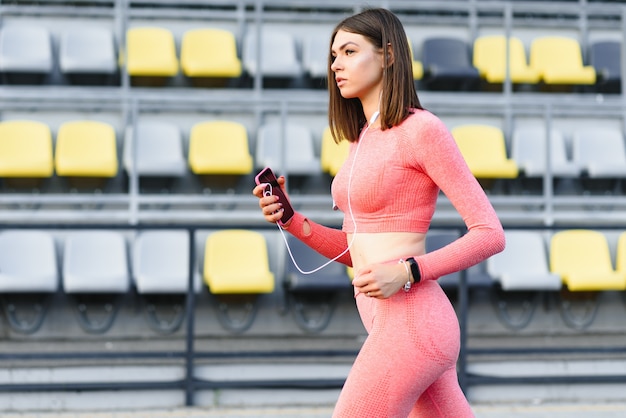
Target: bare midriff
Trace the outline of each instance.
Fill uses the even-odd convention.
[[[384,233],[357,233],[354,239],[350,252],[354,268],[357,270],[361,267],[375,263],[380,263],[392,261],[407,257],[423,255],[425,252],[425,239],[426,235],[421,233],[401,232],[386,232]],[[347,238],[348,243],[352,242],[353,234],[348,234]]]

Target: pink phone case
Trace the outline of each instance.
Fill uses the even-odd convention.
[[[279,202],[282,203],[283,213],[283,217],[277,222],[282,226],[290,220],[294,215],[294,211],[287,197],[283,192],[277,181],[277,178],[269,167],[266,167],[254,177],[257,185],[262,184],[269,184],[271,187],[271,193],[279,197]],[[270,193],[269,187],[264,193]]]

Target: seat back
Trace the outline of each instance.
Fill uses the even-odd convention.
[[[91,120],[64,122],[58,129],[55,153],[55,165],[57,174],[61,176],[102,177],[116,177],[118,170],[117,146],[115,130],[110,124]]]
[[[549,271],[548,258],[546,243],[540,232],[534,231],[516,231],[506,230],[505,234],[506,238],[506,248],[501,252],[487,259],[486,264],[487,271],[493,278],[499,282],[504,290],[519,290],[523,289],[534,290],[557,290],[561,288],[561,277]]]
[[[296,41],[293,35],[286,31],[264,28],[261,32],[261,66],[260,71],[263,77],[299,77],[302,73],[302,68],[297,53]],[[252,76],[256,75],[259,70],[257,63],[257,31],[253,29],[246,33],[244,40],[243,57],[242,59],[245,70]]]
[[[453,69],[458,68],[462,69],[469,68],[474,68],[471,62],[470,55],[469,45],[463,40],[455,38],[441,37],[426,38],[423,42],[422,49],[422,63],[426,69],[434,66],[441,68]]]
[[[617,81],[621,80],[621,42],[616,40],[605,40],[591,43],[589,50],[589,64],[594,67],[600,81]]]
[[[326,127],[323,132],[322,137],[320,159],[320,163],[322,171],[327,173],[333,177],[335,176],[343,164],[347,157],[349,152],[350,144],[347,140],[343,140],[338,143],[336,143],[330,131],[330,127]]]
[[[303,41],[303,47],[302,62],[303,70],[312,78],[327,78],[329,47],[328,41],[325,37],[318,33],[313,33],[305,37]]]
[[[136,163],[136,172],[141,176],[151,176],[180,177],[184,175],[186,170],[186,163],[183,152],[182,135],[178,126],[173,123],[153,120],[140,121],[133,127],[127,127],[124,143],[124,165],[127,172],[132,173],[131,167]],[[134,161],[133,151],[138,152]]]
[[[579,43],[576,39],[557,36],[546,36],[534,39],[531,44],[530,53],[530,66],[537,71],[546,83],[555,84],[591,84],[595,83],[595,70],[591,67],[586,67],[583,62],[582,51]]]
[[[182,71],[186,76],[193,77],[239,77],[242,72],[242,67],[241,62],[237,54],[237,46],[235,36],[233,33],[227,30],[214,28],[203,28],[190,30],[184,33],[181,43],[181,54],[180,58]]]
[[[126,293],[130,287],[130,277],[128,265],[126,242],[125,238],[119,231],[96,230],[94,231],[80,231],[71,233],[65,240],[63,260],[63,288],[66,293]]]
[[[606,127],[599,127],[595,126],[591,129],[577,129],[574,133],[572,139],[573,162],[580,167],[585,169],[589,175],[593,177],[614,176],[626,176],[626,151],[624,145],[624,140],[622,132],[617,128],[613,129]]]
[[[40,122],[24,120],[0,121],[0,177],[37,177],[44,178],[51,177],[54,171],[51,130],[47,125]]]
[[[608,243],[604,234],[598,231],[574,229],[556,232],[552,237],[550,248],[550,271],[560,274],[565,278],[573,272],[578,273],[603,273],[613,271],[611,258]]]
[[[49,30],[41,26],[33,26],[25,24],[13,24],[4,26],[0,31],[0,71],[5,72],[50,73],[53,67],[52,42]]]
[[[315,154],[315,146],[312,135],[311,130],[306,126],[294,123],[286,123],[284,127],[284,140],[280,140],[283,138],[283,128],[280,122],[264,124],[260,127],[257,135],[256,152],[256,158],[257,168],[262,168],[266,166],[272,167],[277,171],[286,171],[292,174],[305,175],[320,173],[320,161]],[[284,153],[286,167],[283,167],[283,151]]]
[[[161,76],[170,77],[178,74],[178,59],[176,55],[176,50],[174,37],[171,31],[167,29],[158,27],[135,27],[127,30],[126,35],[126,66],[128,74],[132,76]]]
[[[54,237],[48,231],[24,230],[5,230],[0,233],[0,293],[21,292],[53,292],[57,290],[59,283],[59,278],[57,264],[57,257]]]
[[[505,81],[506,77],[506,50],[507,46],[506,37],[502,35],[490,35],[477,38],[474,42],[473,53],[473,65],[478,68],[482,76],[490,83],[501,83]],[[537,83],[539,79],[539,74],[528,66],[525,49],[521,40],[515,37],[510,37],[508,42],[509,52],[509,73],[511,81],[515,83]]]
[[[188,161],[192,171],[196,174],[233,174],[242,175],[251,173],[253,166],[253,160],[249,148],[249,141],[246,127],[239,122],[222,120],[217,120],[198,123],[193,126],[190,133]]]
[[[269,267],[269,259],[267,245],[265,238],[262,234],[256,231],[239,229],[227,229],[211,233],[206,240],[204,258],[203,278],[212,294],[232,294],[271,293],[274,289],[274,276]]]
[[[546,163],[547,159],[546,138],[546,131],[544,127],[538,126],[520,126],[515,129],[512,136],[511,154],[513,158],[527,177],[542,177],[547,171]],[[552,172],[555,176],[568,177],[578,177],[580,173],[580,168],[575,164],[571,162],[567,156],[565,140],[561,131],[556,129],[552,129],[550,135],[550,144],[551,166]]]
[[[463,125],[453,128],[451,132],[472,173],[479,178],[513,178],[517,177],[518,173],[517,165],[514,160],[507,158],[505,139],[501,129],[496,127],[485,125],[473,125]]]
[[[80,27],[73,27],[63,32],[60,43],[59,50],[59,63],[61,71],[67,74],[90,73],[98,73],[111,74],[117,72],[117,62],[113,32],[108,28],[89,26],[84,26]]]
[[[624,232],[619,235],[616,247],[616,257],[615,255],[616,263],[616,271],[626,274],[626,232]]]
[[[133,241],[133,276],[137,289],[141,293],[155,294],[172,293],[187,293],[189,281],[189,259],[190,255],[189,234],[186,230],[149,230],[140,232]],[[199,282],[194,284],[197,291]]]

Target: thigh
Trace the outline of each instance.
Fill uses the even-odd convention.
[[[466,398],[459,385],[456,370],[453,368],[445,372],[430,386],[425,390],[418,400],[409,416],[411,418],[432,418],[436,417],[445,418],[451,417],[460,418],[473,418],[474,414]]]

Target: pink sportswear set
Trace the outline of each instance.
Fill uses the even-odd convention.
[[[459,239],[443,248],[423,255],[404,254],[399,248],[398,258],[413,256],[417,261],[421,274],[421,282],[406,292],[401,290],[388,299],[369,298],[357,292],[356,303],[368,336],[344,385],[333,416],[339,418],[472,417],[473,413],[458,384],[456,368],[460,342],[458,321],[452,306],[436,280],[444,275],[470,267],[503,250],[505,244],[502,226],[491,204],[467,166],[452,136],[441,120],[426,110],[415,110],[401,124],[390,129],[370,128],[362,138],[355,161],[356,142],[351,144],[350,155],[332,183],[332,195],[337,206],[345,214],[342,231],[309,221],[311,233],[305,236],[302,226],[305,218],[297,212],[288,231],[328,258],[333,258],[345,250],[348,244],[346,234],[354,232],[356,222],[357,233],[398,232],[427,233],[440,190],[447,196],[466,224],[468,232]],[[347,253],[337,260],[351,267],[351,254]],[[348,198],[354,215],[354,222],[348,209]],[[353,163],[352,177],[348,196],[348,182]]]

